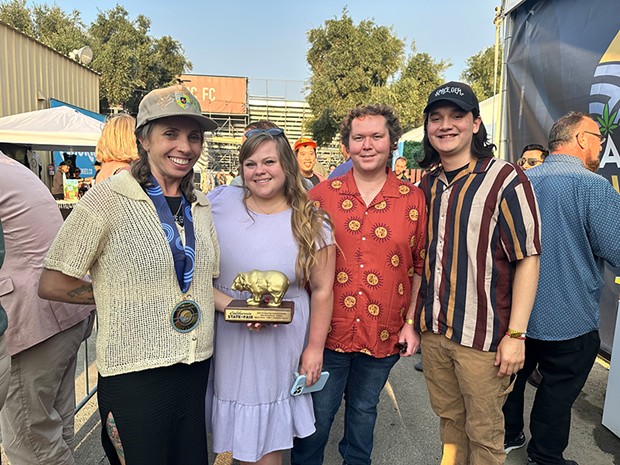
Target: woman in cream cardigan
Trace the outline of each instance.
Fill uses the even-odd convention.
[[[99,409],[102,423],[102,443],[111,464],[134,465],[207,464],[207,448],[204,415],[204,403],[213,339],[214,308],[212,282],[219,269],[219,250],[209,204],[204,196],[193,188],[193,167],[200,155],[205,131],[215,130],[216,123],[202,115],[197,99],[183,86],[173,86],[152,91],[144,97],[139,107],[136,132],[140,158],[132,166],[131,172],[124,171],[91,189],[74,208],[49,251],[39,286],[39,294],[44,298],[69,302],[96,302],[98,315],[97,353]],[[80,279],[88,270],[93,284]]]

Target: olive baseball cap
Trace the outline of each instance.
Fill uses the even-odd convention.
[[[463,110],[467,112],[471,111],[475,109],[479,111],[479,102],[471,87],[464,83],[452,81],[438,87],[430,93],[424,113],[428,112],[431,106],[440,101],[447,101],[453,103]]]
[[[202,114],[200,105],[196,97],[185,87],[181,85],[174,85],[172,86],[153,90],[143,97],[139,105],[138,113],[136,119],[136,130],[148,123],[155,120],[167,117],[176,116],[186,116],[196,121],[204,131],[214,131],[217,127],[217,123],[211,119]]]

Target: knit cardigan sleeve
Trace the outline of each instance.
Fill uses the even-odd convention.
[[[93,211],[94,204],[80,201],[74,208],[63,224],[47,254],[44,264],[45,268],[59,271],[66,275],[77,278],[84,277],[99,254],[107,233],[107,227],[100,215]]]

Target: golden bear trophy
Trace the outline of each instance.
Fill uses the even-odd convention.
[[[231,287],[233,290],[250,292],[251,297],[246,300],[233,300],[226,308],[224,312],[225,321],[231,322],[287,324],[292,321],[294,305],[293,301],[282,301],[289,287],[289,281],[286,275],[278,271],[269,270],[269,271],[252,270],[247,272],[240,272],[235,278]]]

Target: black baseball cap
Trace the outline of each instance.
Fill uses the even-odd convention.
[[[475,109],[479,111],[479,102],[471,87],[464,83],[453,81],[451,81],[440,86],[431,92],[428,98],[427,104],[423,113],[427,113],[430,107],[436,103],[442,101],[447,101],[453,103],[463,110],[468,112]]]

